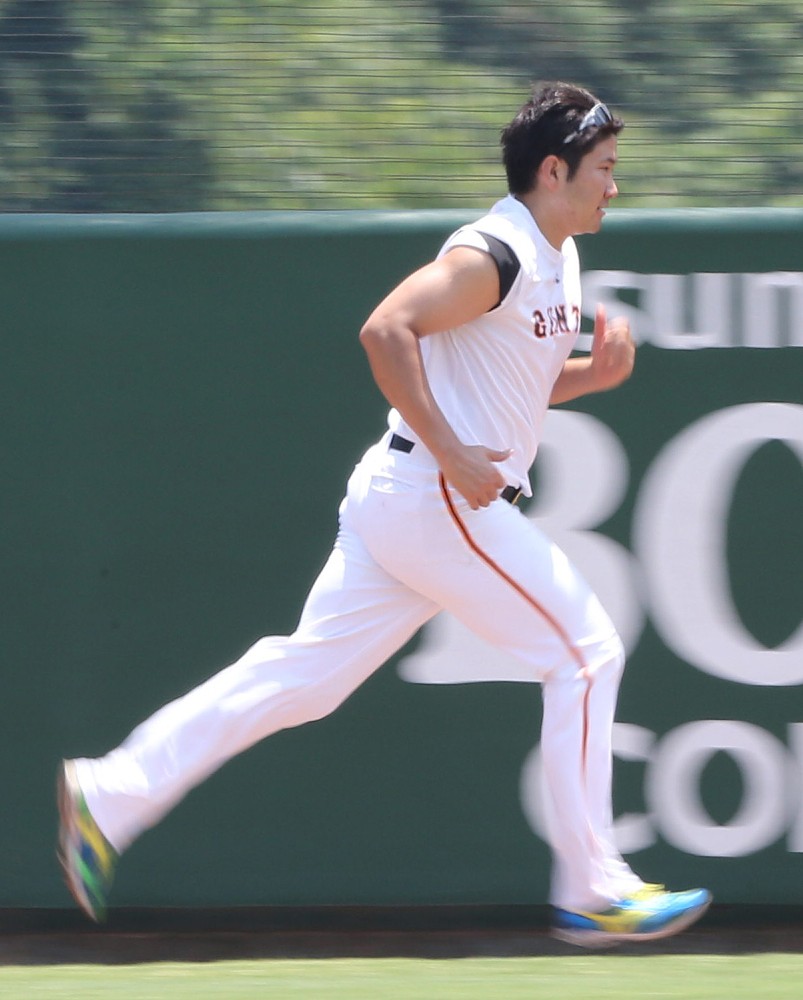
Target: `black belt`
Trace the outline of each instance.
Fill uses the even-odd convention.
[[[389,448],[409,454],[415,446],[413,442],[393,432],[390,439]],[[508,485],[500,492],[500,497],[509,503],[516,504],[522,494],[521,488]]]
[[[395,433],[391,435],[389,446],[390,449],[400,451],[406,453],[410,453],[414,447],[414,442],[411,441]]]

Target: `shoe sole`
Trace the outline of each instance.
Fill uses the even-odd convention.
[[[74,794],[71,786],[74,780],[69,772],[72,770],[69,761],[62,761],[57,776],[57,802],[60,821],[57,855],[65,883],[73,898],[83,912],[96,923],[100,922],[100,918],[90,903],[81,881],[74,872],[69,861],[69,851],[78,838],[78,833],[75,817]]]
[[[621,943],[652,941],[672,936],[688,928],[704,915],[711,903],[710,897],[705,903],[684,913],[660,929],[648,932],[614,933],[605,931],[589,930],[585,931],[559,928],[553,928],[551,932],[552,936],[564,942],[588,948],[600,948],[613,947]]]

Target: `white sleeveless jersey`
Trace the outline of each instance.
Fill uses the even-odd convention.
[[[487,249],[482,233],[496,237],[512,248],[522,266],[505,300],[486,314],[459,327],[422,338],[421,347],[426,374],[435,399],[461,441],[501,450],[513,448],[513,455],[499,466],[507,482],[530,495],[529,470],[535,457],[553,385],[574,345],[580,328],[581,300],[579,265],[575,242],[568,238],[559,252],[547,242],[527,208],[511,195],[497,202],[486,216],[452,234],[443,245],[439,257],[455,247],[466,245]],[[396,410],[391,410],[388,423],[391,430],[417,442],[417,438]]]

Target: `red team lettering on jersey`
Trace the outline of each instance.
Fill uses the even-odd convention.
[[[536,309],[533,314],[533,328],[535,336],[540,339],[562,335],[579,333],[581,321],[581,310],[577,304],[570,307],[572,322],[570,327],[567,315],[567,307],[563,305],[547,308],[545,315],[541,309]]]

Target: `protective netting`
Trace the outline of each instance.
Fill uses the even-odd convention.
[[[796,0],[672,0],[531,0],[525,3],[455,0],[186,0],[0,0],[0,210],[50,212],[482,206],[505,189],[498,148],[499,131],[526,97],[532,80],[555,78],[574,80],[599,93],[628,123],[620,145],[620,206],[743,205],[800,205],[803,187],[800,145],[803,128],[803,5]]]

